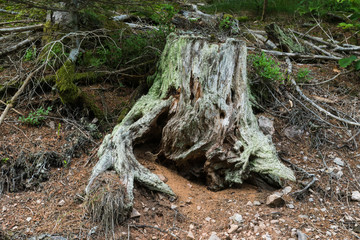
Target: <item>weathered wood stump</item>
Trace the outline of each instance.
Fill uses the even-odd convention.
[[[249,90],[246,73],[246,62],[247,50],[244,42],[233,39],[228,39],[223,43],[211,43],[205,38],[197,36],[179,36],[172,34],[168,38],[153,84],[148,94],[140,98],[120,124],[116,126],[112,133],[106,136],[98,152],[99,160],[93,170],[86,192],[90,192],[95,178],[109,168],[116,170],[128,196],[125,209],[131,210],[133,202],[133,194],[134,180],[144,186],[170,195],[174,195],[173,191],[155,175],[137,161],[133,152],[134,145],[151,140],[152,136],[161,136],[157,155],[159,160],[177,167],[182,172],[205,178],[209,189],[218,190],[243,183],[249,177],[254,177],[260,178],[271,184],[280,185],[282,179],[295,180],[293,172],[279,161],[276,154],[276,150],[271,141],[259,129],[256,118],[252,111],[249,100]]]

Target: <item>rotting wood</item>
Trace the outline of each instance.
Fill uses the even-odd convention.
[[[208,187],[213,190],[219,190],[224,188],[241,184],[251,176],[256,176],[273,185],[281,186],[283,179],[296,180],[293,172],[279,161],[274,144],[259,129],[256,118],[252,112],[249,97],[246,72],[246,58],[247,52],[245,42],[229,38],[224,43],[211,43],[206,38],[198,36],[179,36],[172,34],[168,37],[166,45],[159,63],[159,69],[153,77],[153,84],[148,94],[139,99],[120,124],[115,127],[112,133],[105,137],[98,153],[99,160],[93,170],[85,192],[90,193],[95,179],[109,168],[114,169],[120,177],[126,196],[125,208],[128,212],[132,208],[134,199],[133,193],[134,181],[150,189],[158,191],[171,195],[175,195],[171,189],[154,174],[138,162],[133,152],[134,145],[158,137],[160,152],[156,154],[159,161],[173,165],[189,176],[206,179]]]

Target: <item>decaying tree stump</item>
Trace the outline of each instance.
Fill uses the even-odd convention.
[[[245,42],[228,38],[225,43],[211,43],[205,38],[197,36],[178,36],[172,33],[169,37],[160,61],[157,73],[153,78],[154,82],[148,94],[140,98],[120,124],[116,126],[112,133],[106,136],[98,152],[99,160],[93,170],[86,192],[91,192],[94,179],[108,169],[114,169],[120,177],[122,186],[127,194],[125,205],[128,211],[132,208],[134,180],[150,189],[159,191],[170,195],[174,195],[173,191],[155,175],[137,161],[133,152],[134,146],[147,141],[157,141],[154,136],[161,136],[157,156],[159,161],[175,166],[190,175],[206,178],[206,183],[210,189],[217,190],[243,183],[248,177],[257,177],[271,184],[280,185],[282,179],[295,180],[293,172],[279,161],[276,154],[276,150],[271,141],[259,130],[256,118],[253,113],[250,105],[246,69],[246,58],[247,52]]]

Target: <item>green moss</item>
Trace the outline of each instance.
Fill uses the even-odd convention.
[[[94,99],[81,91],[81,89],[76,86],[74,82],[76,74],[75,73],[75,65],[71,60],[67,60],[61,68],[57,71],[56,76],[56,86],[58,90],[61,100],[65,104],[75,106],[82,105],[88,109],[93,113],[95,117],[99,119],[103,119],[104,115],[102,111],[98,108],[93,100]]]
[[[249,20],[248,16],[242,16],[235,18],[240,22],[247,22]]]
[[[59,32],[60,28],[59,24],[54,24],[50,21],[46,21],[43,28],[44,35],[42,37],[42,44],[44,45],[54,40],[54,34]]]
[[[75,102],[79,97],[81,93],[81,92],[78,87],[74,84],[75,66],[73,62],[71,60],[67,60],[61,68],[57,71],[56,76],[56,86],[59,92],[60,97],[62,102],[65,104],[74,104]]]
[[[121,123],[130,110],[130,108],[128,107],[124,107],[121,111],[117,120],[118,123]]]

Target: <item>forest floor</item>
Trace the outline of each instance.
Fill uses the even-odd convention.
[[[311,113],[297,107],[301,103],[288,101],[283,103],[291,114],[288,120],[271,114],[272,110],[266,112],[258,113],[256,117],[265,116],[273,120],[275,131],[272,138],[280,156],[318,179],[308,190],[296,197],[293,193],[304,188],[312,179],[308,177],[300,170],[295,170],[298,182],[287,182],[284,187],[290,186],[292,191],[284,197],[285,205],[277,207],[271,207],[266,204],[266,198],[275,192],[249,184],[216,192],[208,190],[204,183],[191,181],[180,176],[180,174],[161,165],[149,153],[151,146],[136,149],[136,155],[141,163],[162,178],[175,192],[177,199],[171,199],[161,194],[144,189],[140,186],[136,186],[135,195],[134,216],[116,228],[114,233],[104,233],[100,224],[91,221],[83,203],[82,196],[93,166],[97,162],[96,151],[104,136],[111,131],[111,127],[101,133],[102,137],[82,141],[78,139],[87,139],[91,133],[88,127],[92,119],[74,121],[63,117],[58,109],[53,110],[43,124],[37,127],[20,123],[18,113],[10,112],[0,130],[0,142],[1,170],[5,169],[11,160],[37,153],[57,151],[71,156],[71,162],[61,159],[51,168],[43,170],[49,172],[34,182],[28,181],[18,185],[10,192],[5,190],[0,197],[0,239],[7,237],[11,239],[108,239],[113,236],[117,239],[211,239],[265,239],[305,239],[304,234],[310,239],[360,239],[360,202],[351,200],[353,192],[360,189],[360,151],[358,147],[360,140],[359,129],[347,127],[329,118],[325,120],[334,125],[305,127],[304,121],[309,121]],[[305,94],[347,113],[359,114],[360,82],[356,73],[344,74],[325,84],[301,87]],[[108,85],[94,85],[82,90],[93,93],[109,112],[115,111],[118,105],[131,95],[133,89]],[[333,77],[341,71],[335,62],[295,64],[295,73],[301,66],[311,70],[311,79],[308,83],[317,83]],[[43,105],[48,106],[58,98],[55,94],[34,96],[31,100],[34,110]],[[16,106],[16,110],[25,113],[30,112],[26,101]]]

